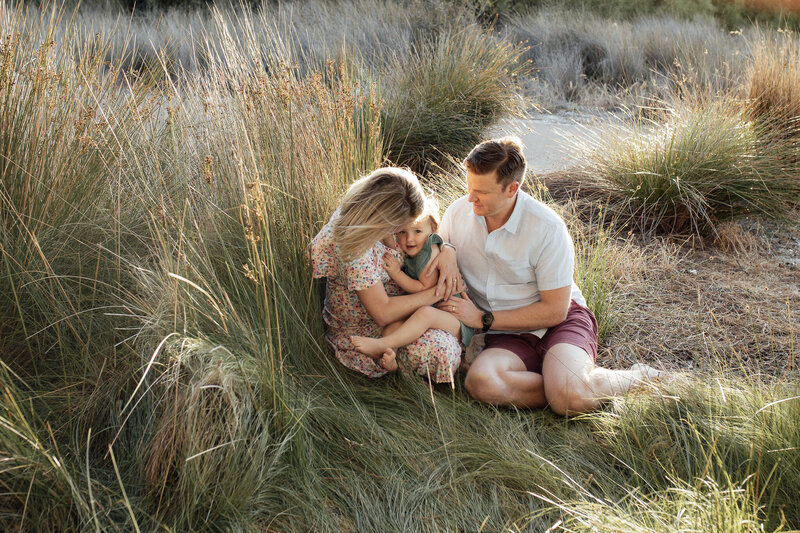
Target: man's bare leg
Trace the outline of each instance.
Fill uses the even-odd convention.
[[[395,348],[409,344],[415,341],[429,329],[438,329],[446,331],[460,340],[460,332],[461,328],[459,320],[449,313],[429,306],[418,309],[398,328],[387,335],[377,338],[358,336],[351,336],[351,341],[359,352],[372,356],[377,356],[383,354],[387,348]]]
[[[622,394],[637,386],[659,376],[660,372],[646,365],[640,364],[632,366],[630,370],[612,370],[600,368],[595,365],[588,353],[581,348],[573,345],[562,343],[554,346],[548,351],[543,363],[544,394],[552,410],[559,414],[570,414],[587,412],[599,408],[603,401]]]
[[[499,348],[491,348],[481,352],[475,359],[468,370],[465,380],[465,385],[470,395],[476,400],[495,405],[523,407],[544,407],[547,403],[542,375],[527,370],[522,360],[511,351]]]

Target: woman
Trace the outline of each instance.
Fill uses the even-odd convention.
[[[388,371],[380,365],[380,357],[368,356],[357,351],[350,340],[351,335],[380,337],[384,326],[408,317],[418,308],[434,304],[440,299],[434,294],[435,288],[404,296],[383,267],[383,255],[389,251],[401,260],[393,233],[417,218],[423,211],[425,200],[424,192],[415,176],[405,169],[382,168],[358,180],[349,188],[337,210],[310,244],[314,278],[327,278],[323,317],[327,325],[326,339],[333,347],[337,358],[343,365],[373,378],[383,376]],[[460,362],[461,347],[455,337],[440,330],[428,330],[421,338],[406,347],[410,369],[438,383],[451,382]]]

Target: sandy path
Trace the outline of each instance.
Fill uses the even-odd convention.
[[[547,173],[573,166],[579,162],[580,152],[576,147],[582,140],[601,133],[605,125],[613,119],[613,115],[590,115],[572,113],[551,115],[545,114],[535,115],[527,119],[506,120],[491,129],[489,133],[492,137],[506,135],[516,135],[521,138],[525,147],[525,154],[530,168],[537,174]]]

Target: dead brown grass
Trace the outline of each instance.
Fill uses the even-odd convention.
[[[779,131],[781,138],[795,144],[800,143],[800,43],[790,34],[783,34],[776,37],[764,37],[753,46],[753,60],[748,71],[745,84],[748,100],[748,111],[754,119],[768,122],[771,129]]]
[[[717,249],[722,253],[734,255],[747,258],[758,254],[758,240],[755,234],[745,229],[738,223],[734,221],[729,221],[721,224],[716,228],[716,233],[713,239],[713,247]]]
[[[598,360],[602,366],[620,369],[638,361],[649,362],[670,370],[742,370],[779,376],[800,371],[800,352],[797,347],[800,330],[800,268],[783,260],[774,242],[794,243],[800,233],[797,226],[748,224],[733,221],[717,227],[717,235],[705,241],[677,236],[647,238],[627,228],[613,245],[612,253],[623,257],[610,273],[615,279],[614,299],[618,308],[616,326],[605,338]],[[542,181],[558,203],[570,203],[578,216],[597,204],[596,191],[568,171],[545,176]]]

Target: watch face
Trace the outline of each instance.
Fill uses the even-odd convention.
[[[487,312],[482,315],[482,324],[486,327],[491,326],[492,323],[494,318],[492,313],[488,312]]]

